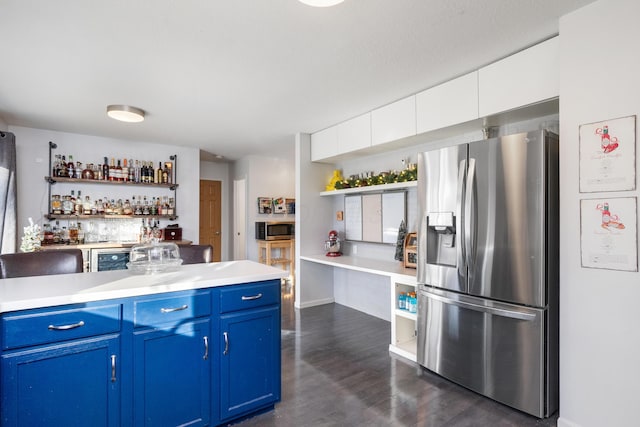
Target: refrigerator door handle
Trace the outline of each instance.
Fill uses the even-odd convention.
[[[505,317],[527,321],[533,321],[536,319],[536,315],[534,314],[494,307],[471,303],[464,301],[451,299],[443,296],[423,292],[423,295],[428,298],[452,305],[484,313]]]
[[[466,231],[464,227],[464,223],[462,214],[463,210],[465,187],[464,179],[466,167],[466,160],[460,161],[458,176],[458,185],[456,203],[457,227],[460,227],[456,231],[455,237],[456,253],[458,273],[461,276],[466,276],[465,254],[464,241],[464,236]]]
[[[476,220],[475,186],[474,188],[476,163],[475,159],[470,158],[467,174],[464,204],[464,240],[465,254],[467,267],[472,271],[473,268],[475,252]]]

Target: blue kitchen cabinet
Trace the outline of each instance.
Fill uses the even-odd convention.
[[[114,427],[120,425],[120,384],[119,353],[120,341],[119,336],[115,334],[92,339],[85,339],[4,353],[1,362],[2,381],[0,389],[1,394],[0,405],[2,417],[1,425],[5,427],[50,426],[95,426]]]
[[[180,425],[199,426],[210,425],[211,417],[212,368],[210,338],[211,291],[201,290],[154,295],[138,298],[133,301],[133,393],[133,425],[138,426],[176,426]]]
[[[50,425],[55,426],[120,426],[121,368],[120,364],[121,328],[121,305],[117,303],[94,303],[67,306],[53,309],[37,309],[5,314],[0,319],[2,334],[2,355],[0,361],[0,424],[5,427]]]
[[[220,421],[235,419],[259,410],[271,407],[280,399],[280,374],[281,370],[280,349],[280,281],[270,281],[220,290],[221,300],[220,335]]]
[[[176,426],[180,425],[199,426],[209,425],[211,410],[211,356],[209,348],[210,323],[208,319],[183,323],[177,327],[147,329],[134,333],[133,400],[134,426]]]

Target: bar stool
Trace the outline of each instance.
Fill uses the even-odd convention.
[[[182,264],[184,265],[189,264],[204,263],[208,263],[212,262],[213,256],[213,247],[210,245],[185,245],[179,247],[180,256],[183,261]]]
[[[59,249],[24,253],[4,254],[0,255],[0,279],[31,276],[77,273],[83,272],[83,258],[81,249]]]

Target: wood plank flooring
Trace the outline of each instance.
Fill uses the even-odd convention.
[[[240,427],[297,426],[425,426],[429,427],[452,426],[515,426],[519,427],[538,426],[556,426],[557,417],[539,420],[460,387],[388,351],[390,339],[390,323],[338,304],[332,304],[298,310],[293,309],[292,294],[283,294],[282,327],[282,400],[273,410],[235,424]]]

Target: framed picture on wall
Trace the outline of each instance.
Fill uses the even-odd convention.
[[[618,191],[636,190],[636,115],[579,125],[579,189],[580,193],[593,192]]]
[[[268,197],[259,197],[258,200],[258,213],[261,214],[270,214],[273,212],[272,209],[272,198]]]

